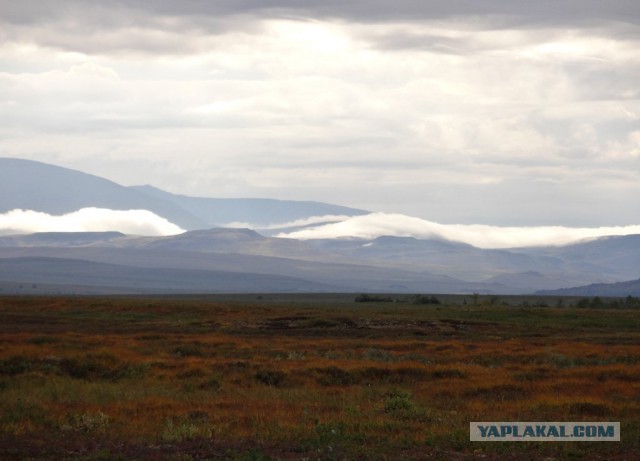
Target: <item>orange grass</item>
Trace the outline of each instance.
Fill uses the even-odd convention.
[[[463,308],[459,306],[418,307],[407,305],[357,307],[347,301],[336,304],[236,300],[112,298],[0,298],[0,457],[4,459],[45,458],[58,459],[62,453],[76,453],[76,458],[197,459],[368,459],[478,458],[529,459],[533,454],[590,459],[623,459],[640,450],[640,341],[640,324],[634,312],[491,307]],[[469,421],[622,421],[622,443],[473,444],[467,440]],[[594,321],[605,314],[608,324]]]

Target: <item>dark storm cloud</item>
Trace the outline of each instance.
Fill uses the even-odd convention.
[[[615,0],[606,2],[599,0],[549,0],[527,1],[498,0],[397,0],[392,2],[385,0],[349,1],[327,0],[321,1],[279,0],[145,0],[133,2],[126,0],[87,1],[77,0],[45,0],[37,2],[15,2],[4,0],[0,7],[3,20],[18,24],[31,24],[52,18],[78,15],[93,23],[110,19],[100,15],[92,16],[92,12],[108,11],[122,14],[121,21],[125,23],[133,19],[127,15],[134,11],[136,19],[145,15],[178,16],[205,16],[216,18],[237,15],[330,18],[359,22],[372,22],[444,19],[474,17],[495,18],[497,24],[508,22],[516,24],[557,25],[578,25],[595,22],[616,21],[640,24],[640,3],[636,0]]]
[[[130,2],[117,0],[107,1],[56,1],[44,0],[36,4],[32,2],[0,2],[0,41],[31,42],[43,46],[87,53],[138,52],[149,54],[177,54],[199,52],[205,45],[198,39],[225,34],[231,31],[241,31],[247,33],[260,33],[261,27],[256,21],[242,16],[241,11],[208,9],[202,10],[193,2],[174,2],[183,8],[171,8],[163,2]]]
[[[483,16],[501,16],[512,17],[515,21],[554,24],[574,24],[594,20],[607,20],[638,23],[640,19],[640,3],[635,0],[617,0],[605,2],[600,0],[549,0],[527,1],[499,0],[452,0],[443,2],[439,0],[398,0],[391,2],[387,0],[348,1],[336,0],[315,1],[285,0],[230,0],[220,1],[190,0],[184,1],[163,0],[159,1],[144,1],[135,3],[140,9],[170,15],[198,15],[261,14],[268,12],[275,14],[315,17],[330,17],[361,22],[395,20],[428,19],[448,19],[454,17]],[[132,3],[122,0],[113,0],[108,3],[118,6],[130,5]]]
[[[1,0],[0,8],[0,39],[39,43],[46,46],[89,53],[138,52],[153,54],[176,54],[198,51],[205,46],[199,38],[212,37],[232,31],[253,34],[261,33],[260,19],[272,19],[327,20],[363,24],[396,23],[447,20],[457,22],[462,29],[480,29],[485,30],[511,28],[601,28],[600,34],[624,40],[637,40],[640,36],[640,3],[636,0],[618,0],[606,2],[600,0],[528,1],[498,0],[453,0],[449,1],[419,0],[318,1],[282,0],[145,0],[133,2],[126,0],[44,0],[36,2],[17,2]],[[477,43],[471,38],[441,36],[413,31],[394,30],[390,33],[365,34],[359,37],[379,49],[419,49],[451,54],[465,54],[479,51],[489,45]]]

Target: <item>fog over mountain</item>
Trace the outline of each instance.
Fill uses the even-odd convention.
[[[611,235],[624,235],[640,233],[640,225],[592,228],[573,228],[557,226],[533,227],[500,227],[496,226],[443,224],[401,214],[374,212],[318,202],[241,198],[213,198],[191,197],[169,193],[151,186],[124,187],[99,177],[42,163],[25,160],[0,158],[0,213],[0,234],[64,230],[77,231],[120,231],[126,233],[149,235],[166,235],[178,233],[182,230],[204,229],[214,227],[250,227],[270,235],[298,239],[345,238],[370,239],[388,235],[402,237],[409,236],[424,239],[441,239],[465,243],[484,248],[507,248],[529,246],[563,245],[585,239]],[[118,213],[109,210],[121,210],[127,213]]]
[[[16,209],[0,215],[0,234],[19,234],[39,232],[64,232],[70,230],[78,232],[105,231],[111,230],[130,234],[149,235],[170,235],[185,232],[181,228],[165,219],[147,210],[117,210],[98,208],[83,208],[79,210],[58,216],[36,211]]]
[[[386,235],[401,236],[410,236],[418,238],[435,238],[468,243],[481,248],[508,248],[530,246],[564,245],[586,239],[612,235],[624,235],[640,233],[640,225],[612,227],[588,228],[573,228],[557,226],[531,227],[504,227],[481,225],[463,225],[441,224],[405,215],[384,213],[371,213],[366,215],[345,218],[339,221],[290,232],[277,234],[282,237],[305,239],[354,237],[368,239]]]
[[[165,235],[185,230],[203,229],[220,226],[233,221],[249,221],[262,225],[291,221],[329,214],[350,216],[367,213],[362,210],[316,202],[291,201],[262,199],[223,199],[187,197],[164,192],[151,186],[125,187],[100,177],[35,161],[10,158],[0,158],[0,233],[21,232],[36,232],[61,230],[80,231],[104,231],[115,230],[146,235]],[[126,215],[109,210],[127,211]],[[77,213],[86,208],[92,209]]]
[[[37,162],[0,158],[0,281],[7,286],[50,286],[61,292],[115,292],[300,291],[474,293],[515,294],[634,280],[640,275],[640,226],[589,228],[544,227],[530,228],[441,224],[398,214],[372,212],[318,202],[259,199],[197,198],[169,193],[150,186],[125,187],[98,177]]]
[[[151,197],[103,178],[73,170],[35,161],[11,158],[0,158],[0,213],[4,214],[3,228],[9,225],[25,228],[28,224],[20,225],[16,219],[27,222],[31,219],[44,219],[44,216],[36,217],[27,214],[11,217],[7,212],[18,209],[45,213],[51,215],[60,216],[74,213],[83,208],[97,208],[107,210],[146,210],[184,229],[200,228],[208,224],[172,203]],[[82,231],[85,225],[73,224],[74,218],[80,218],[75,222],[106,219],[105,212],[95,212],[86,220],[77,215],[67,218],[68,230]],[[42,227],[37,225],[32,231],[42,231]],[[114,230],[104,228],[100,230]]]

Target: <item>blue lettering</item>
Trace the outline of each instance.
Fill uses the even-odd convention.
[[[598,426],[598,437],[606,437],[613,438],[614,436],[614,427],[612,426]]]
[[[619,440],[618,423],[602,424],[576,423],[560,423],[556,424],[544,423],[537,424],[519,423],[512,422],[503,424],[495,423],[484,424],[472,423],[472,438],[480,436],[483,439],[506,440],[541,439],[559,439],[557,440],[581,439],[585,440],[592,439],[610,439]]]
[[[511,435],[512,433],[512,427],[510,426],[502,426],[500,427],[501,431],[500,430],[501,437],[505,437],[507,435]]]

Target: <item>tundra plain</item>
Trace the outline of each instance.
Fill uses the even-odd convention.
[[[633,459],[640,450],[640,322],[637,299],[582,300],[575,298],[460,296],[412,297],[365,297],[366,302],[354,302],[355,295],[249,295],[126,297],[5,296],[0,299],[0,459],[142,459],[330,460],[373,459],[513,460],[528,459]],[[621,442],[469,442],[469,421],[621,421]]]

